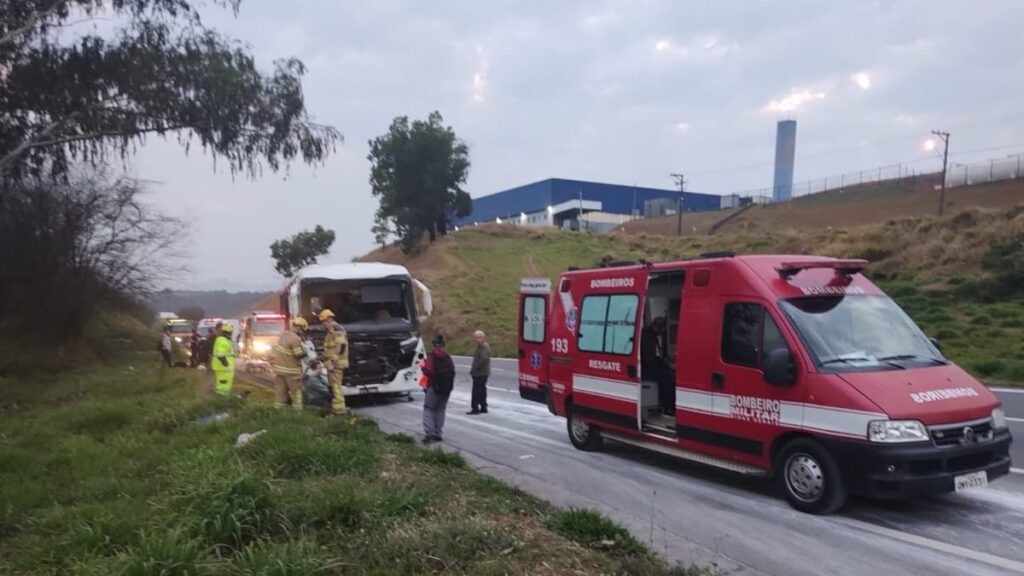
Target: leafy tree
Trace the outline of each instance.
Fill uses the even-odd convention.
[[[407,116],[394,118],[387,134],[370,141],[369,159],[372,165],[370,179],[373,195],[380,200],[373,230],[378,242],[384,242],[392,231],[399,237],[403,252],[411,252],[426,231],[433,242],[438,234],[446,234],[453,218],[470,215],[472,208],[472,201],[468,193],[460,187],[466,182],[470,165],[468,146],[456,136],[452,128],[444,126],[441,113],[434,111],[426,119],[410,122]]]
[[[265,165],[275,172],[297,158],[309,164],[323,161],[342,137],[335,128],[314,123],[307,114],[300,82],[306,68],[296,58],[277,61],[271,74],[260,73],[248,49],[204,26],[197,7],[211,3],[237,12],[242,0],[0,0],[0,174],[6,181],[26,176],[66,179],[76,160],[95,167],[111,154],[127,159],[149,135],[174,135],[187,151],[194,141],[215,158],[227,160],[231,172],[257,177]],[[122,23],[116,30],[102,36],[79,27],[102,14]]]
[[[303,231],[287,239],[278,240],[272,243],[270,247],[272,257],[275,261],[275,270],[287,278],[291,278],[299,269],[317,262],[318,257],[327,254],[335,239],[335,234],[333,230],[325,229],[318,224],[312,231]]]
[[[194,322],[198,322],[206,317],[206,313],[204,309],[199,306],[192,305],[183,307],[176,312],[177,316]]]

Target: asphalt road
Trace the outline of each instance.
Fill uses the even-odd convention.
[[[468,359],[459,358],[460,377],[449,405],[444,447],[461,451],[475,468],[560,506],[583,506],[600,510],[629,528],[639,538],[671,560],[717,565],[724,574],[841,575],[917,574],[940,575],[987,575],[1024,573],[1024,473],[1013,473],[983,489],[907,502],[883,502],[855,499],[839,514],[823,518],[796,512],[778,495],[770,481],[744,478],[609,442],[601,453],[586,453],[575,450],[567,438],[564,420],[551,415],[543,405],[519,399],[515,362],[496,359],[489,394],[490,414],[477,416],[465,415],[469,404]],[[420,436],[421,404],[398,401],[358,408],[387,429]],[[1018,439],[1024,437],[1024,393],[1000,392]],[[1024,465],[1023,441],[1016,444],[1015,461]]]

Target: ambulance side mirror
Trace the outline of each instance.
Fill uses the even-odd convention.
[[[793,357],[789,350],[785,348],[777,348],[767,352],[764,358],[763,371],[764,378],[767,383],[780,386],[792,384],[795,380],[795,362]]]

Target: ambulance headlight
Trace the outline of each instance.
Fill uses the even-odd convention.
[[[258,341],[253,343],[253,350],[258,353],[265,353],[270,351],[271,347],[268,343]]]
[[[898,443],[928,441],[929,437],[928,431],[920,421],[912,420],[879,420],[869,422],[868,429],[868,438],[870,442],[887,443]]]
[[[1000,407],[1001,408],[995,408],[992,412],[992,418],[993,422],[992,425],[993,429],[1006,429],[1008,426],[1004,410]]]

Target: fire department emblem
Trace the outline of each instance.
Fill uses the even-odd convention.
[[[531,366],[536,370],[540,370],[542,363],[542,357],[540,352],[534,351],[530,357]]]
[[[570,333],[574,333],[576,329],[577,321],[577,309],[574,307],[568,310],[566,317],[566,326]]]

